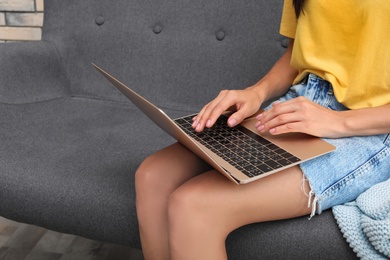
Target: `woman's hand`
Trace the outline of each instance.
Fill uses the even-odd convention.
[[[228,120],[228,125],[232,127],[238,124],[248,117],[252,115],[257,112],[263,102],[263,98],[260,97],[259,94],[250,88],[242,90],[225,90],[221,91],[217,97],[202,108],[202,109],[197,116],[193,118],[193,123],[192,127],[198,132],[201,132],[205,127],[209,128],[212,127],[221,114],[227,110],[236,112],[231,115]]]
[[[315,136],[322,137],[335,138],[344,136],[345,132],[343,129],[343,113],[325,108],[303,97],[299,97],[287,101],[273,104],[272,108],[255,117],[259,120],[255,127],[261,132],[269,131],[271,134],[276,135],[285,133],[298,132],[309,134]]]

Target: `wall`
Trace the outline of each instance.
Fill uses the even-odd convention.
[[[0,42],[15,41],[37,41],[41,40],[42,36],[43,17],[44,5],[43,0],[0,0]]]

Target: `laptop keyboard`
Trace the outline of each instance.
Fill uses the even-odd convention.
[[[233,128],[229,127],[226,122],[227,120],[226,116],[221,116],[212,128],[205,128],[203,132],[198,133],[191,127],[193,115],[174,120],[186,133],[202,144],[229,163],[237,169],[249,177],[254,177],[297,162],[301,160],[273,143],[240,125]]]

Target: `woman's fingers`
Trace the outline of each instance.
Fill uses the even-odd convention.
[[[217,119],[229,106],[225,108],[224,102],[221,102],[226,99],[226,96],[228,92],[227,90],[222,90],[216,98],[203,107],[196,117],[195,116],[194,121],[192,126],[197,132],[201,132],[204,128],[205,127],[210,127],[214,124]]]
[[[194,117],[192,126],[197,132],[201,132],[205,127],[209,128],[213,126],[216,121],[222,113],[228,110],[235,110],[236,112],[231,115],[228,120],[228,125],[232,127],[240,123],[242,120],[256,112],[261,104],[261,102],[257,96],[253,94],[253,91],[247,89],[245,90],[225,90],[221,91],[217,97],[209,103],[205,105],[196,117]]]
[[[279,134],[295,132],[300,132],[322,137],[332,137],[335,135],[332,131],[332,127],[340,122],[340,113],[331,110],[323,107],[303,97],[299,97],[294,99],[273,105],[272,108],[257,116],[258,123],[255,126],[259,132],[264,132],[268,131],[272,134]]]

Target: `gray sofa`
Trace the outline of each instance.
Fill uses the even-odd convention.
[[[0,43],[0,215],[13,220],[40,226],[56,231],[74,234],[97,240],[110,242],[140,248],[140,244],[135,207],[134,173],[142,160],[150,154],[174,141],[140,112],[90,65],[94,62],[165,110],[170,116],[175,117],[196,112],[222,89],[244,88],[258,81],[285,50],[288,41],[278,34],[282,0],[258,0],[236,1],[212,0],[114,0],[47,0],[45,4],[45,20],[42,42]],[[342,236],[330,210],[310,220],[305,217],[289,220],[255,224],[240,228],[229,236],[226,243],[229,259],[350,259],[357,258]]]

